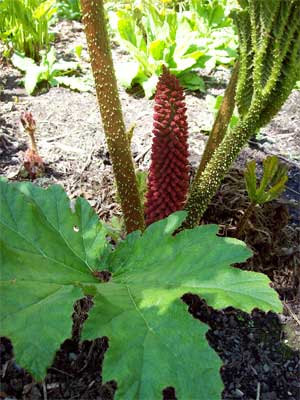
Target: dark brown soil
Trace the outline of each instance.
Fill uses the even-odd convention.
[[[222,396],[222,400],[232,400],[236,399],[249,400],[298,400],[300,393],[300,355],[298,351],[293,350],[282,342],[283,335],[281,321],[275,313],[264,313],[256,309],[250,315],[231,308],[218,312],[210,308],[196,296],[190,295],[185,295],[184,300],[189,306],[189,310],[194,317],[208,324],[210,328],[207,334],[208,341],[212,347],[220,356],[224,364],[221,370],[221,374],[225,387]],[[48,373],[43,383],[35,383],[30,375],[16,365],[13,359],[13,352],[11,344],[7,339],[3,338],[0,345],[1,365],[0,371],[1,375],[0,398],[7,399],[37,400],[44,399],[54,400],[67,399],[112,400],[117,386],[115,382],[102,382],[101,375],[102,362],[108,343],[106,338],[100,338],[92,342],[86,341],[80,344],[76,335],[84,317],[85,313],[90,306],[90,300],[86,299],[78,302],[74,316],[73,338],[65,341],[57,353],[53,365],[48,369]],[[162,393],[162,398],[172,400],[176,399],[174,390],[169,388]],[[197,378],[195,371],[193,375]]]
[[[221,234],[234,235],[235,226],[248,204],[242,174],[246,161],[256,159],[259,165],[267,154],[277,154],[289,166],[289,178],[287,191],[279,200],[259,210],[251,217],[243,238],[254,251],[255,257],[244,267],[267,273],[280,294],[285,305],[284,315],[266,314],[255,310],[250,316],[234,309],[217,312],[210,309],[197,298],[192,296],[186,298],[194,317],[208,323],[211,328],[208,334],[209,343],[218,353],[225,364],[221,372],[225,387],[222,399],[265,400],[295,400],[300,398],[300,383],[299,345],[300,337],[299,260],[300,140],[300,91],[293,91],[281,112],[241,154],[229,176],[225,180],[206,215],[206,222],[215,222],[221,225]],[[46,164],[46,174],[34,182],[44,187],[57,183],[62,185],[70,197],[84,196],[95,209],[100,217],[107,221],[113,216],[121,216],[120,209],[116,201],[111,165],[100,121],[95,93],[77,93],[61,87],[29,97],[17,82],[21,75],[9,65],[3,65],[0,72],[0,173],[12,180],[21,180],[20,169],[24,152],[27,147],[28,139],[18,124],[22,110],[31,110],[38,124],[37,138],[40,153]],[[102,382],[101,367],[107,344],[105,339],[79,344],[79,334],[81,325],[91,300],[84,300],[77,304],[74,316],[73,336],[63,344],[43,384],[34,384],[32,377],[14,363],[12,345],[4,337],[0,343],[1,373],[0,399],[94,399],[112,399],[116,384]],[[133,157],[139,170],[148,170],[150,155],[153,101],[143,98],[138,90],[129,95],[121,88],[120,93],[126,125],[136,124],[132,144]],[[203,95],[187,94],[188,119],[190,128],[190,162],[193,167],[197,167],[207,138],[200,132],[213,119]],[[81,23],[63,23],[57,29],[59,35],[56,45],[59,54],[67,58],[72,58],[71,52],[75,44],[83,44],[83,69],[90,74],[87,58],[86,45]],[[214,76],[205,77],[209,94],[223,94],[228,74],[227,70],[219,70],[216,75],[224,80],[215,82]],[[119,67],[127,56],[118,47],[113,52],[115,64]],[[174,392],[170,389],[164,392],[164,398],[174,399]]]

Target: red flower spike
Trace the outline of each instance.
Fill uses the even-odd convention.
[[[189,178],[188,147],[187,141],[188,133],[188,129],[183,90],[180,85],[178,79],[164,67],[158,83],[155,98],[153,130],[154,137],[152,143],[151,165],[149,173],[147,199],[145,207],[147,225],[164,218],[174,212],[182,209],[186,200],[189,186]]]

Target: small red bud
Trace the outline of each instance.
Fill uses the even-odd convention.
[[[31,112],[25,111],[27,112],[22,112],[21,115],[20,120],[25,130],[27,130],[31,132],[34,132],[36,128],[36,122],[33,117]]]

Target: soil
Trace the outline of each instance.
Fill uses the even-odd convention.
[[[231,308],[220,311],[216,311],[206,305],[198,296],[190,295],[185,295],[184,300],[189,306],[189,312],[197,319],[209,325],[210,329],[207,334],[207,338],[212,348],[218,353],[224,364],[221,370],[221,374],[225,388],[222,394],[222,400],[232,400],[236,399],[249,400],[298,400],[300,392],[300,356],[299,351],[293,350],[282,340],[284,336],[280,319],[276,314],[270,312],[266,314],[259,310],[254,310],[250,315]],[[4,399],[38,400],[45,399],[53,400],[66,399],[112,400],[117,386],[116,382],[102,382],[101,373],[103,358],[108,346],[107,338],[100,338],[92,342],[86,341],[80,344],[78,335],[82,323],[91,304],[90,299],[83,299],[77,303],[73,317],[74,322],[72,339],[66,340],[58,351],[45,379],[42,383],[35,383],[30,375],[16,365],[13,359],[12,346],[8,339],[3,337],[0,345],[1,365],[0,373],[2,378],[1,383],[0,397]],[[172,387],[162,391],[162,399],[167,400],[176,400],[176,392]]]
[[[260,169],[262,161],[267,154],[276,154],[289,168],[289,179],[286,192],[280,199],[256,210],[251,217],[242,237],[254,252],[254,257],[246,264],[239,267],[260,271],[268,274],[280,295],[285,307],[283,315],[267,314],[255,309],[250,316],[232,308],[218,312],[209,308],[198,297],[189,295],[185,299],[193,316],[209,324],[208,341],[224,361],[221,373],[225,388],[222,398],[228,400],[234,399],[253,400],[295,400],[300,398],[300,287],[299,283],[300,183],[300,91],[293,91],[280,113],[260,133],[241,154],[213,201],[205,216],[205,222],[219,223],[221,235],[234,236],[236,224],[248,205],[242,172],[247,161],[255,159]],[[38,125],[37,136],[39,152],[46,165],[45,175],[34,180],[36,184],[46,187],[53,184],[62,184],[70,197],[84,196],[103,220],[108,221],[114,216],[121,216],[120,208],[116,201],[112,170],[101,124],[95,92],[79,93],[61,87],[48,90],[42,89],[34,96],[28,96],[18,82],[20,73],[4,62],[0,74],[0,174],[12,180],[23,180],[20,168],[29,140],[20,128],[19,118],[22,111],[30,109]],[[1,363],[0,374],[1,378],[0,399],[113,399],[116,383],[102,383],[101,366],[108,343],[104,337],[92,342],[79,342],[80,328],[92,303],[90,299],[83,299],[75,307],[72,337],[62,345],[43,383],[35,383],[30,375],[14,363],[12,346],[7,338],[2,338],[0,346]],[[120,87],[120,93],[126,126],[135,125],[132,146],[133,157],[139,170],[148,170],[150,157],[153,101],[143,97],[138,87],[128,93]],[[211,123],[213,116],[207,106],[204,94],[188,93],[186,99],[190,132],[190,162],[193,169],[197,166],[207,139],[203,132],[204,127]],[[69,59],[75,58],[71,50],[80,43],[83,47],[81,64],[85,74],[90,74],[85,40],[81,24],[63,22],[57,27],[58,37],[55,45],[59,55]],[[223,93],[230,73],[224,69],[220,69],[213,75],[204,75],[208,94],[218,95]],[[129,56],[115,46],[113,52],[115,66],[120,67]],[[174,399],[175,393],[170,387],[163,394],[165,399]]]

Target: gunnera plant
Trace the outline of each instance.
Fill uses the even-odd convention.
[[[235,99],[239,114],[239,122],[233,129],[229,129],[225,134],[214,133],[218,140],[217,146],[210,151],[207,164],[197,172],[192,184],[186,206],[188,216],[183,227],[190,228],[199,223],[211,200],[218,190],[223,178],[242,149],[256,132],[270,121],[279,111],[294,87],[300,73],[300,0],[283,1],[279,0],[258,1],[254,0],[238,0],[240,8],[232,14],[236,23],[239,36],[239,67]],[[210,145],[213,140],[209,140]]]
[[[148,181],[148,188],[146,204],[146,225],[150,225],[154,222],[169,216],[170,214],[183,208],[186,198],[189,186],[188,144],[187,145],[188,128],[185,103],[183,90],[177,78],[169,72],[167,68],[163,66],[163,72],[159,79],[155,97],[153,132],[154,136],[152,146],[151,162]]]

